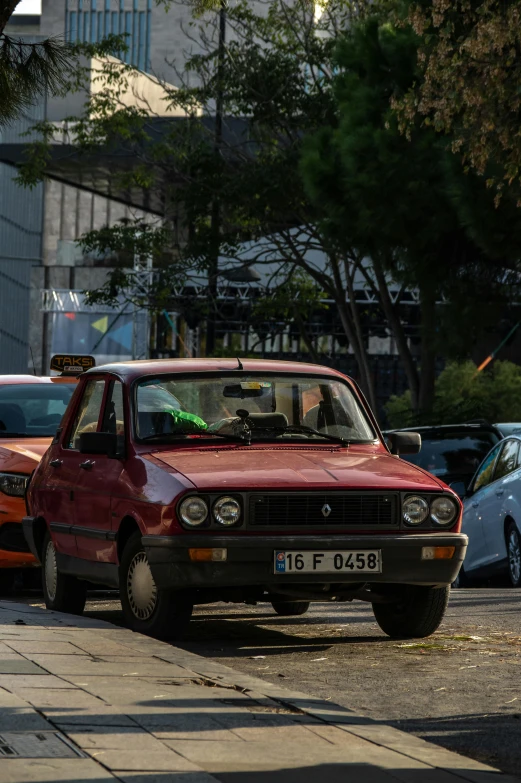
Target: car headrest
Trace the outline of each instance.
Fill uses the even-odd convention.
[[[0,431],[9,432],[25,432],[26,428],[26,422],[25,417],[19,405],[11,403],[0,403]]]
[[[247,419],[247,423],[254,429],[270,428],[285,429],[288,425],[288,419],[286,415],[282,413],[250,413]]]

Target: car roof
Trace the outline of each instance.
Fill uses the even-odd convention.
[[[259,359],[241,359],[239,364],[239,360],[234,358],[197,358],[189,359],[138,360],[134,361],[109,364],[90,369],[85,374],[113,373],[127,382],[146,375],[157,375],[181,373],[224,372],[242,371],[247,372],[262,372],[313,375],[322,376],[327,375],[341,379],[346,377],[341,373],[329,367],[308,363]]]
[[[77,381],[77,377],[68,377],[52,376],[54,377],[46,376],[22,375],[0,375],[0,385],[38,384],[55,383],[73,383]]]

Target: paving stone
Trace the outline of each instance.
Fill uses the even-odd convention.
[[[76,655],[55,655],[32,653],[28,653],[27,657],[32,661],[51,673],[60,675],[67,674],[126,676],[155,676],[186,677],[186,671],[172,664],[154,662],[151,658],[131,659],[128,663],[115,660],[110,662],[90,656]]]
[[[19,690],[18,695],[23,699],[34,706],[39,709],[44,709],[48,707],[65,708],[75,709],[104,707],[106,704],[96,697],[81,690],[70,688],[56,688],[52,689],[30,688],[24,688]]]
[[[171,715],[168,716],[169,730],[162,730],[154,731],[154,735],[162,740],[187,739],[196,740],[200,739],[218,741],[235,741],[239,742],[243,741],[238,734],[226,729],[214,718],[209,715],[201,714],[184,714],[179,716]]]
[[[79,650],[90,655],[99,656],[128,656],[132,654],[132,650],[129,647],[106,638],[94,638],[89,634],[83,634],[83,638],[74,640],[74,646]],[[60,652],[58,649],[56,652]],[[46,652],[42,650],[41,652]]]
[[[32,662],[19,655],[14,653],[11,655],[7,655],[0,657],[0,674],[46,674],[46,671]]]
[[[115,783],[115,778],[98,764],[90,759],[5,759],[1,759],[0,777],[1,783],[57,783],[62,780],[66,783],[81,783],[85,781],[93,781],[93,783]]]
[[[218,779],[203,771],[191,772],[149,773],[115,770],[114,769],[113,773],[121,783],[216,783]],[[241,783],[237,779],[236,783]]]
[[[117,708],[111,707],[105,707],[94,710],[84,709],[74,713],[54,709],[49,711],[49,716],[54,724],[59,727],[72,725],[77,726],[82,726],[95,724],[99,726],[126,727],[134,727],[138,724],[128,716],[120,712]]]
[[[360,753],[357,758],[341,752],[330,744],[320,749],[320,754],[312,746],[298,743],[251,742],[246,745],[233,743],[195,742],[181,740],[170,743],[177,751],[222,780],[242,782],[249,779],[243,777],[244,773],[253,773],[250,781],[264,781],[259,772],[267,772],[271,777],[266,777],[266,783],[276,780],[286,780],[290,771],[294,769],[294,777],[288,779],[302,783],[319,781],[339,783],[350,781],[358,783],[362,780],[366,783],[372,780],[384,783],[390,783],[397,780],[378,768],[369,766],[366,755]],[[222,778],[223,773],[230,773],[230,778]]]
[[[160,751],[144,751],[128,749],[122,750],[87,749],[85,750],[95,760],[110,770],[153,772],[168,771],[198,771],[199,767],[174,751],[165,747]]]
[[[14,674],[10,675],[0,675],[0,687],[16,692],[22,688],[34,688],[73,689],[74,687],[71,683],[65,680],[49,674]]]
[[[19,639],[21,640],[13,640],[8,642],[10,648],[15,651],[24,655],[33,653],[40,654],[85,654],[81,649],[69,641],[59,641],[51,639],[48,641],[40,641]]]
[[[150,752],[164,751],[166,746],[159,738],[137,727],[129,728],[91,725],[87,726],[81,726],[67,725],[60,728],[77,745],[83,749],[100,749],[123,750],[130,748],[135,751]]]
[[[490,780],[493,774],[497,780],[498,775],[497,770],[476,760],[465,757],[430,743],[411,734],[406,734],[392,727],[376,724],[371,726],[351,727],[345,726],[339,727],[346,733],[366,739],[398,752],[404,755],[447,771],[474,783],[485,783]],[[507,783],[511,779],[504,774],[501,778],[502,783]]]

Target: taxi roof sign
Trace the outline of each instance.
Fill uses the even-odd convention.
[[[59,372],[63,375],[79,375],[91,368],[96,366],[94,357],[87,355],[75,355],[71,354],[67,355],[62,354],[58,354],[51,357],[50,369]]]

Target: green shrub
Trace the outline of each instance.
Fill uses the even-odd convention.
[[[444,424],[459,423],[475,419],[484,419],[491,423],[496,422],[521,421],[521,367],[511,362],[505,361],[494,362],[489,368],[477,374],[477,366],[471,360],[461,363],[449,363],[438,377],[435,387],[435,397],[432,411],[427,414],[420,415],[412,411],[410,391],[400,396],[392,396],[385,407],[390,428],[396,428],[426,424]]]

